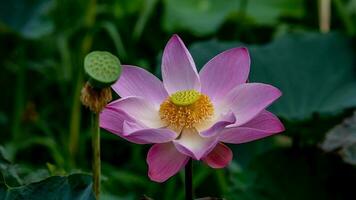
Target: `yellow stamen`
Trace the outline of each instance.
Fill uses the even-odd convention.
[[[200,123],[204,121],[209,119],[214,113],[214,109],[213,105],[210,100],[209,97],[194,90],[187,90],[181,91],[175,93],[168,98],[160,105],[160,109],[159,111],[161,119],[169,126],[174,129],[193,128]]]

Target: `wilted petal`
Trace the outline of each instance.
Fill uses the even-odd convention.
[[[227,128],[219,135],[219,140],[226,143],[232,143],[237,144],[244,143],[259,139],[273,135],[280,132],[284,131],[284,127],[280,120],[276,116],[271,113],[267,111],[262,111],[259,115],[247,123],[239,127],[235,127]]]
[[[222,99],[235,87],[240,84],[245,83],[248,77],[249,72],[250,68],[250,59],[248,51],[246,48],[234,48],[229,50],[228,50],[221,53],[216,56],[207,63],[199,73],[202,88],[201,91],[210,97],[212,101],[218,101]]]
[[[231,161],[232,160],[233,154],[230,148],[225,145],[221,143],[220,143],[216,145],[216,146],[209,154],[202,159],[206,164],[213,168],[223,168],[228,165]]]
[[[201,137],[197,131],[196,129],[183,129],[182,133],[181,134],[178,139],[174,140],[173,142],[176,147],[180,152],[193,158],[197,160],[199,160],[207,154],[213,149],[217,142],[216,138],[215,137],[205,138]]]
[[[169,94],[172,94],[178,91],[195,89],[196,91],[200,92],[200,83],[198,74],[193,60],[189,52],[180,38],[175,34],[169,41],[166,46],[163,53],[162,64],[162,73],[163,83],[165,87]]]
[[[158,107],[155,106],[151,103],[145,99],[138,97],[128,97],[114,101],[107,105],[108,108],[113,108],[117,109],[122,110],[128,114],[130,116],[144,125],[150,128],[159,128],[164,126],[159,116]]]
[[[151,180],[158,182],[164,182],[169,178],[174,175],[183,167],[184,167],[189,159],[189,157],[177,151],[173,144],[171,143],[156,144],[151,147],[148,153],[147,157],[147,161],[149,168],[148,176],[149,176]]]
[[[281,96],[280,90],[270,85],[259,83],[246,83],[240,85],[236,87],[229,93],[224,101],[224,105],[225,109],[231,109],[234,113],[236,117],[236,122],[234,125],[238,126],[246,123],[252,119],[273,102]]]
[[[116,83],[112,85],[113,90],[122,97],[135,96],[143,98],[157,105],[159,105],[168,95],[161,81],[156,77],[150,73],[143,69],[135,66],[123,65],[122,68],[123,69],[119,79]]]

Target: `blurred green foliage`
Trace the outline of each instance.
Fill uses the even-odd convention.
[[[226,49],[243,45],[249,48],[252,60],[250,81],[270,83],[280,88],[285,95],[269,109],[280,116],[288,129],[280,135],[251,143],[231,146],[235,154],[232,164],[226,169],[214,170],[199,162],[194,162],[194,184],[197,197],[212,196],[243,200],[326,199],[335,200],[355,199],[356,193],[352,187],[356,180],[356,168],[346,163],[336,154],[337,148],[330,153],[324,153],[319,148],[327,132],[352,114],[356,104],[356,72],[355,68],[356,0],[331,0],[331,29],[338,33],[318,34],[318,1],[300,0],[138,0],[2,0],[0,4],[0,87],[1,91],[0,108],[0,199],[50,199],[47,192],[64,199],[92,199],[90,177],[84,173],[90,171],[91,158],[89,112],[81,107],[79,100],[80,90],[84,83],[83,68],[84,57],[89,51],[98,50],[109,51],[118,56],[124,64],[137,65],[159,75],[161,52],[172,33],[178,33],[189,47],[198,67],[202,67],[213,56]],[[182,172],[161,185],[151,182],[147,176],[146,154],[149,146],[132,144],[102,130],[103,190],[103,199],[137,199],[145,195],[157,199],[184,199]],[[354,155],[355,149],[347,146],[349,155]]]

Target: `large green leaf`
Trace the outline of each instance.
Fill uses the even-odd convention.
[[[0,183],[0,199],[7,200],[43,200],[47,199],[66,200],[95,200],[92,190],[91,176],[82,174],[73,174],[68,176],[53,176],[41,181],[22,186],[16,187],[9,187],[4,183]]]
[[[0,200],[42,200],[46,199],[67,200],[94,200],[92,189],[92,179],[90,175],[84,174],[73,174],[66,176],[56,176],[48,177],[49,175],[48,170],[33,170],[30,172],[25,173],[24,167],[13,164],[4,157],[0,151]]]
[[[326,200],[332,200],[353,199],[356,194],[352,183],[356,181],[356,172],[352,166],[344,164],[341,160],[334,156],[328,155],[314,148],[310,149],[280,149],[269,152],[255,158],[253,162],[248,169],[232,175],[230,187],[231,189],[227,199],[252,200],[309,200],[321,199]]]
[[[290,17],[299,18],[303,16],[304,12],[303,4],[304,0],[267,0],[269,1],[263,0],[248,0],[247,3],[246,14],[250,17],[258,24],[268,24],[268,25],[276,23],[278,21],[279,17],[286,16]]]
[[[250,77],[250,82],[261,82],[271,84],[281,89],[283,96],[276,103],[271,106],[272,111],[282,117],[289,120],[305,120],[311,118],[314,113],[321,113],[336,114],[344,109],[356,106],[356,96],[355,53],[352,47],[352,41],[341,34],[333,33],[325,35],[316,33],[306,33],[302,34],[291,34],[277,39],[271,43],[263,46],[248,46],[250,51],[252,61]],[[231,47],[240,46],[238,42],[232,43],[223,43],[212,41],[197,43],[191,46],[191,52],[199,68],[200,68],[211,58],[218,53]]]
[[[286,17],[300,18],[304,15],[303,0],[250,0],[246,1],[232,0],[197,0],[193,1],[189,0],[164,0],[165,6],[164,12],[163,25],[164,29],[171,33],[184,30],[193,33],[194,35],[201,36],[211,34],[217,31],[227,18],[227,17],[233,13],[238,13],[244,15],[246,14],[249,19],[257,24],[270,25],[277,23],[280,17]],[[234,18],[238,20],[242,19],[246,21],[246,18]]]
[[[314,112],[334,114],[343,110],[343,109],[356,106],[356,96],[355,53],[352,48],[352,41],[345,37],[339,34],[332,34],[324,35],[316,34],[307,34],[293,35],[282,38],[269,45],[255,49],[252,55],[252,67],[251,80],[256,81],[270,83],[280,88],[283,92],[283,96],[279,102],[271,107],[277,114],[290,119],[303,119],[310,118]]]
[[[203,35],[210,34],[216,31],[230,13],[238,10],[239,6],[239,1],[235,0],[198,0],[194,1],[188,0],[164,0],[165,6],[163,22],[164,29],[172,33],[176,31],[182,30],[186,30],[191,32],[196,35]]]
[[[14,0],[10,1],[0,1],[0,25],[2,24],[14,31],[18,32],[21,35],[26,38],[38,38],[46,34],[50,33],[53,29],[53,23],[48,19],[47,14],[48,14],[52,4],[52,0]]]
[[[22,180],[19,175],[19,167],[15,165],[14,165],[4,157],[2,152],[2,148],[0,145],[0,182],[7,182],[7,184],[12,185],[20,185],[22,184]]]

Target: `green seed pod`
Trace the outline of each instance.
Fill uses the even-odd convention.
[[[103,88],[108,87],[117,81],[121,73],[121,64],[118,58],[110,53],[105,51],[93,51],[86,56],[84,60],[84,67],[85,73],[89,76],[89,80],[88,81],[92,87],[97,88]]]

